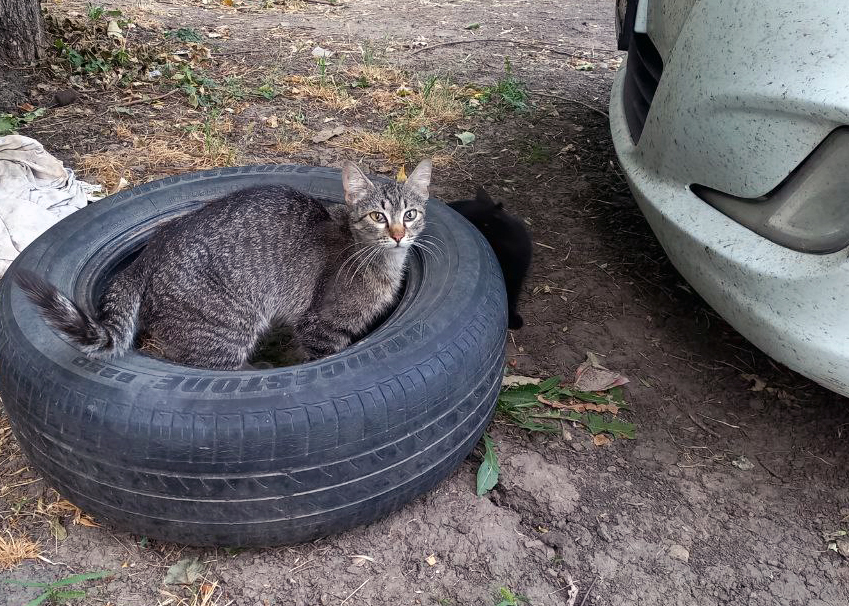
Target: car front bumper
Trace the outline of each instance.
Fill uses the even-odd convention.
[[[615,151],[636,201],[675,267],[709,304],[738,331],[760,349],[785,365],[836,392],[849,396],[849,306],[846,299],[849,292],[849,261],[846,250],[826,255],[808,254],[790,250],[754,233],[707,204],[692,192],[689,183],[650,165],[651,154],[640,154],[626,125],[622,87],[627,64],[617,73],[611,95],[610,122]]]

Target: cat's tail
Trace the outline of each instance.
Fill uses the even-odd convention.
[[[97,357],[120,356],[131,347],[136,330],[141,297],[138,281],[130,278],[129,271],[120,272],[108,287],[101,300],[98,318],[94,319],[54,286],[30,271],[19,270],[14,279],[26,295],[38,307],[47,324],[65,335],[82,349],[85,354]]]

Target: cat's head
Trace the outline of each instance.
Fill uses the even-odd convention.
[[[431,160],[422,160],[403,184],[393,183],[374,185],[353,162],[347,161],[343,164],[342,181],[350,218],[350,227],[355,238],[362,243],[403,251],[410,247],[417,237],[425,228],[425,211],[432,166]]]
[[[480,223],[490,218],[498,212],[502,211],[503,207],[502,203],[494,201],[482,186],[477,190],[475,199],[455,201],[450,203],[451,207],[473,223]]]

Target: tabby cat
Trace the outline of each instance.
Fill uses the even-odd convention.
[[[403,278],[408,253],[424,227],[432,162],[423,160],[404,183],[373,184],[353,162],[346,162],[341,172],[346,204],[326,207],[315,199],[284,185],[260,186],[234,192],[159,227],[141,254],[112,280],[101,298],[96,314],[91,316],[53,286],[31,272],[18,272],[15,279],[49,324],[91,356],[101,358],[123,355],[137,339],[155,343],[159,355],[173,362],[210,369],[245,369],[260,338],[276,325],[289,325],[308,361],[340,351],[362,335],[395,303]]]

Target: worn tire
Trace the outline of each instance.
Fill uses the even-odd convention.
[[[90,311],[108,279],[142,245],[156,224],[234,189],[257,184],[285,183],[319,197],[342,200],[339,170],[290,166],[258,166],[207,171],[161,180],[106,198],[68,217],[41,236],[18,257],[0,284],[0,393],[14,432],[32,463],[64,496],[97,518],[143,536],[198,545],[272,545],[310,540],[378,519],[434,487],[469,454],[492,416],[500,383],[506,332],[506,300],[500,269],[484,238],[462,218],[436,199],[428,203],[428,232],[445,242],[439,260],[413,255],[404,294],[395,312],[371,334],[340,353],[309,364],[271,370],[236,372],[198,370],[165,362],[134,352],[108,363],[94,362],[48,327],[10,278],[17,269],[35,270]]]

